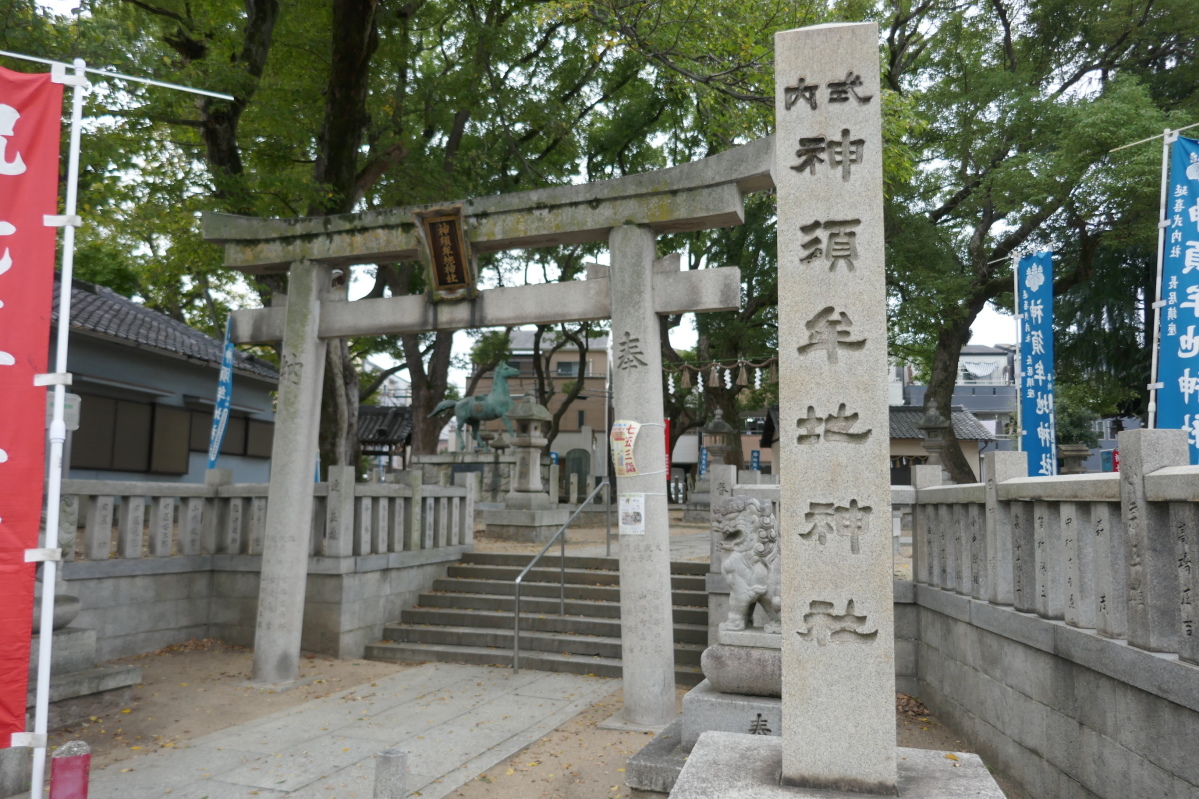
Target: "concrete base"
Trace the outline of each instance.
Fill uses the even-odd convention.
[[[621,731],[644,732],[661,733],[669,726],[668,724],[658,725],[646,725],[630,722],[625,719],[624,711],[622,710],[607,719],[597,724],[597,728]]]
[[[780,781],[783,741],[778,738],[719,732],[709,732],[700,737],[669,795],[672,799],[840,799],[862,799],[864,794],[781,786]],[[943,751],[899,748],[898,753],[898,796],[902,799],[1003,799],[1004,795],[979,757],[973,754],[954,753],[955,759],[949,759]]]
[[[97,633],[95,629],[79,628],[66,628],[53,631],[51,649],[51,673],[55,675],[91,669],[97,664]],[[34,635],[32,639],[29,675],[31,682],[35,677],[40,656],[40,636]]]
[[[638,794],[665,796],[673,787],[688,758],[688,752],[682,748],[682,734],[683,718],[676,719],[626,762],[625,782],[635,798]]]
[[[548,493],[526,493],[510,492],[504,496],[504,504],[507,509],[518,510],[557,510],[557,505],[552,502]]]
[[[701,494],[692,493],[688,498],[688,502],[684,505],[683,521],[689,523],[699,523],[706,524],[711,522],[710,494],[705,493]]]
[[[32,750],[25,747],[0,749],[0,797],[11,797],[19,795],[28,798],[32,775]]]
[[[782,728],[782,702],[781,698],[722,693],[716,690],[709,680],[704,680],[683,697],[683,724],[681,741],[684,751],[690,751],[703,733],[710,731],[750,734],[758,736],[780,736]]]
[[[486,526],[486,535],[493,539],[533,543],[543,543],[549,541],[553,536],[569,518],[569,512],[562,510],[491,510],[483,513],[483,520]]]
[[[55,703],[86,696],[124,689],[139,684],[142,678],[141,668],[133,666],[97,666],[93,668],[67,674],[51,675],[49,701]],[[36,687],[31,682],[27,698],[29,707],[33,706]]]
[[[142,673],[139,667],[129,665],[119,666],[97,666],[97,634],[94,629],[80,628],[68,628],[54,631],[51,649],[51,673],[49,701],[55,703],[125,689],[141,682]],[[32,641],[31,662],[27,692],[27,706],[33,708],[36,692],[36,673],[39,657],[39,636],[34,636]]]

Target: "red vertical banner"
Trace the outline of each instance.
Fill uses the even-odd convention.
[[[0,747],[9,747],[11,733],[24,731],[33,610],[34,564],[24,563],[24,550],[37,547],[43,490],[46,402],[46,389],[33,386],[34,376],[47,371],[57,227],[46,226],[44,216],[57,214],[62,88],[47,74],[23,74],[0,68],[0,399],[0,577]]]
[[[669,418],[664,419],[665,437],[665,462],[666,482],[669,486],[671,478],[671,448],[670,444],[671,436],[671,423]]]

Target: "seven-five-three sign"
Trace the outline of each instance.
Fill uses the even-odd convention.
[[[1167,195],[1161,295],[1158,365],[1157,428],[1186,429],[1191,440],[1191,463],[1199,463],[1199,141],[1180,137],[1173,143]]]
[[[0,748],[9,746],[11,733],[24,731],[33,605],[34,564],[24,562],[24,550],[37,547],[43,484],[45,437],[45,389],[34,385],[34,375],[46,372],[48,352],[56,235],[57,228],[45,225],[44,216],[56,214],[62,101],[62,85],[51,82],[51,76],[19,73],[0,68],[0,399],[0,550]]]
[[[1021,449],[1027,452],[1031,472],[1035,475],[1053,475],[1057,473],[1054,403],[1053,296],[1053,268],[1051,251],[1021,257],[1018,267],[1019,312],[1021,316],[1020,358],[1022,379],[1020,387],[1021,419]]]

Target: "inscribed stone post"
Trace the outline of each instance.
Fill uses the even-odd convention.
[[[662,375],[658,322],[653,303],[653,264],[656,256],[654,232],[648,228],[626,225],[613,228],[609,238],[611,259],[610,285],[614,347],[614,408],[616,420],[635,421],[645,425],[635,442],[636,475],[616,478],[617,493],[643,495],[644,535],[623,535],[620,544],[621,640],[625,722],[650,728],[668,723],[675,714],[673,629],[669,548],[669,526],[666,497],[665,451],[661,430],[663,424]]]
[[[891,556],[882,180],[882,149],[877,25],[861,23],[823,25],[775,34],[776,132],[774,177],[778,193],[779,315],[781,462],[783,595],[783,784],[893,794],[896,786],[895,681]]]
[[[317,337],[322,289],[330,284],[330,267],[301,260],[293,264],[289,272],[288,296],[275,424],[289,435],[275,437],[272,451],[270,497],[268,505],[255,638],[253,678],[258,683],[279,683],[297,678],[308,560],[313,494],[312,476],[316,460],[326,341]]]
[[[1181,612],[1174,536],[1169,526],[1168,509],[1163,503],[1148,503],[1145,484],[1145,477],[1160,469],[1190,463],[1186,431],[1159,429],[1139,429],[1118,433],[1118,445],[1121,457],[1121,501],[1126,527],[1125,547],[1127,575],[1127,636],[1130,644],[1151,651],[1175,652],[1179,639]]]
[[[998,486],[1008,480],[1028,476],[1028,461],[1026,452],[991,452],[983,455],[983,469],[987,476],[985,487],[986,513],[986,595],[982,597],[994,604],[1012,605],[1014,595],[1012,554],[1013,550],[1011,509],[1009,504],[998,499]]]

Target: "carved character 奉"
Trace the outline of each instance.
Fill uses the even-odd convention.
[[[780,583],[781,572],[777,521],[771,501],[737,496],[715,499],[712,508],[712,533],[720,535],[720,546],[723,551],[721,568],[730,589],[728,619],[719,626],[724,631],[740,631],[751,625],[755,605],[761,606],[768,619],[763,629],[768,633],[781,633],[779,614],[781,609]]]

